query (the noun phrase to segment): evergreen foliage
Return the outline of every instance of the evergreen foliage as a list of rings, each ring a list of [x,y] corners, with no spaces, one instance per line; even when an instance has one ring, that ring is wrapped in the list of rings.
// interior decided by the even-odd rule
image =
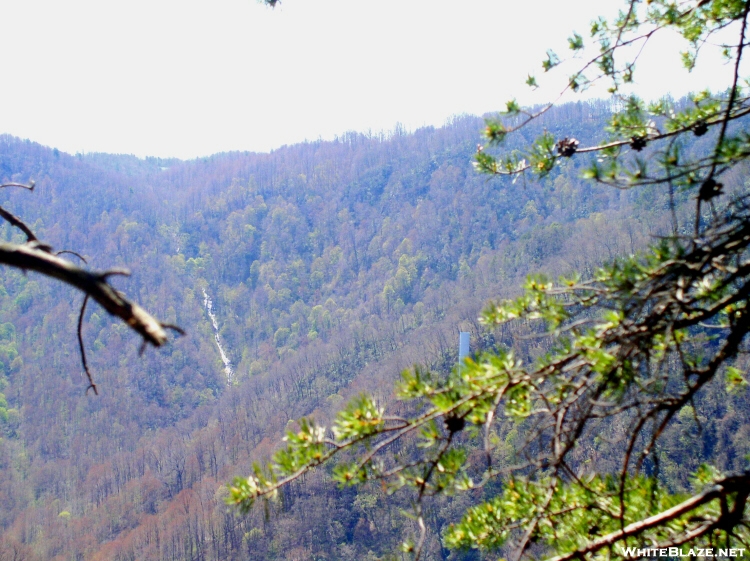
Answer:
[[[422,556],[427,535],[423,505],[428,497],[492,489],[486,501],[468,509],[461,520],[444,531],[443,542],[454,548],[504,549],[517,559],[554,556],[558,559],[628,558],[625,547],[750,547],[750,475],[746,457],[724,474],[711,456],[694,472],[690,492],[679,492],[660,469],[670,455],[663,443],[669,430],[692,415],[699,432],[703,430],[699,404],[715,385],[728,395],[746,388],[744,355],[750,323],[747,306],[750,287],[750,199],[743,176],[750,148],[745,119],[750,107],[747,85],[741,76],[750,4],[747,0],[629,0],[614,21],[594,20],[589,36],[598,53],[569,79],[567,89],[578,91],[605,80],[618,103],[602,139],[576,138],[571,132],[541,131],[529,147],[512,149],[511,138],[535,125],[553,105],[529,112],[510,100],[504,114],[486,122],[487,143],[474,154],[477,169],[495,176],[517,176],[529,172],[542,179],[588,153],[596,156],[582,174],[600,184],[626,190],[662,190],[668,198],[670,231],[644,252],[616,259],[592,274],[553,281],[543,276],[530,276],[520,297],[491,303],[480,318],[485,326],[532,325],[535,336],[548,338],[545,351],[530,361],[503,347],[475,356],[446,377],[418,367],[404,373],[395,393],[402,403],[392,412],[363,394],[338,413],[330,428],[306,419],[287,433],[286,444],[268,465],[234,481],[228,501],[246,510],[259,498],[270,499],[309,470],[342,456],[331,478],[343,486],[378,481],[388,493],[411,488],[418,531],[415,542],[405,542],[404,549]],[[664,30],[677,31],[688,44],[682,62],[691,70],[705,43],[718,38],[725,44],[724,55],[735,71],[726,91],[697,93],[684,105],[665,100],[648,104],[627,93],[642,45]],[[596,445],[605,439],[614,458],[612,470],[588,461],[582,450]],[[520,437],[510,449],[502,445],[508,418]],[[560,64],[561,58],[551,51],[542,66],[546,73]],[[586,49],[584,38],[576,33],[568,45],[573,53]],[[691,140],[706,137],[702,150]]]
[[[511,179],[488,182],[470,168],[482,119],[461,116],[441,128],[383,137],[348,134],[338,140],[286,147],[269,154],[223,154],[189,163],[98,154],[69,155],[5,136],[0,141],[0,168],[3,182],[37,178],[35,194],[0,192],[0,205],[28,219],[40,237],[59,247],[76,247],[91,263],[131,267],[134,276],[112,281],[163,320],[189,328],[186,336],[140,358],[138,338],[94,306],[87,307],[82,330],[101,396],[86,396],[74,339],[79,295],[34,273],[0,270],[0,390],[6,397],[7,420],[0,421],[0,556],[25,555],[28,561],[55,559],[184,559],[389,558],[414,522],[398,513],[409,508],[409,497],[387,496],[379,486],[340,490],[330,484],[331,473],[321,469],[280,492],[278,502],[244,516],[226,512],[226,482],[269,456],[292,419],[311,414],[325,424],[348,398],[366,391],[391,408],[393,379],[403,367],[415,363],[446,374],[456,359],[455,330],[459,324],[485,349],[502,342],[524,358],[542,349],[522,324],[485,332],[476,321],[483,304],[493,295],[513,296],[529,270],[592,272],[607,257],[642,247],[652,235],[662,234],[667,198],[657,191],[624,193],[593,189],[579,179],[575,165],[513,191]],[[537,128],[563,132],[573,124],[579,138],[595,138],[610,110],[607,103],[582,103],[553,108]],[[429,528],[443,529],[478,498],[469,496],[447,503],[438,498],[424,509]],[[714,433],[743,439],[733,428],[750,408],[729,410],[730,403],[716,400],[717,412],[708,422]],[[201,290],[210,294],[222,342],[235,370],[233,383],[228,385]],[[433,557],[445,555],[435,532],[425,545]],[[388,302],[383,289],[388,283],[405,291],[411,288]],[[6,240],[23,240],[11,227],[1,230]]]

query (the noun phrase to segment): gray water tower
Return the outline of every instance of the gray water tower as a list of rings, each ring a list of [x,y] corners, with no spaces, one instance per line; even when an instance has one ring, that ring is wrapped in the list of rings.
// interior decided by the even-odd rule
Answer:
[[[463,365],[465,358],[469,356],[470,350],[470,332],[459,332],[459,352],[458,356],[459,362],[459,368]]]

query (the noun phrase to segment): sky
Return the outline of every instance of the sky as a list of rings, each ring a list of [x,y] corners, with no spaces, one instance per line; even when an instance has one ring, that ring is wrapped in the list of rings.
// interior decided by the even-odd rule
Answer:
[[[585,36],[590,21],[597,15],[613,15],[622,0],[285,0],[274,10],[252,0],[23,0],[0,0],[0,17],[4,35],[0,67],[4,83],[0,91],[0,131],[69,152],[103,152],[189,159],[231,150],[266,151],[305,140],[330,139],[347,131],[391,131],[398,122],[408,131],[423,126],[439,126],[455,115],[500,111],[509,98],[536,104],[556,97],[561,84],[550,83],[533,93],[523,84],[529,72],[539,74],[548,47],[563,52],[573,29]],[[637,75],[643,97],[653,98],[669,92],[677,97],[729,70],[712,58],[691,77],[664,69],[679,67],[678,44],[669,38],[651,46],[654,63],[644,64]]]

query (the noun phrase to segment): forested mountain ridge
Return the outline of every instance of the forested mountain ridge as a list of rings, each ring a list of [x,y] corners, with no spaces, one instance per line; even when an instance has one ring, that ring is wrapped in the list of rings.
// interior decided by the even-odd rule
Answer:
[[[375,138],[353,133],[336,140],[284,147],[269,154],[224,154],[188,162],[95,154],[72,156],[10,137],[0,138],[0,174],[4,180],[36,180],[36,192],[0,192],[1,205],[33,224],[41,239],[84,254],[95,268],[130,266],[134,277],[116,282],[156,315],[186,328],[189,334],[164,350],[137,357],[137,340],[98,309],[90,310],[83,330],[102,397],[85,396],[74,335],[80,295],[35,276],[2,269],[0,309],[0,425],[4,434],[0,447],[0,556],[17,552],[26,559],[347,559],[381,558],[393,551],[407,520],[397,514],[400,499],[386,502],[377,490],[326,492],[316,479],[291,491],[267,522],[261,512],[243,520],[222,504],[225,483],[268,453],[290,420],[312,413],[324,420],[342,399],[367,388],[386,402],[398,371],[418,361],[443,370],[454,364],[457,327],[473,331],[475,341],[513,343],[512,333],[482,333],[474,317],[488,298],[514,293],[525,275],[534,270],[591,272],[602,260],[634,251],[663,230],[666,201],[657,191],[619,192],[582,183],[577,161],[540,182],[485,179],[471,170],[481,118],[461,117],[442,128]],[[553,109],[538,127],[587,141],[601,128],[609,108],[604,104],[575,104]],[[222,342],[235,370],[235,384],[228,387],[202,292],[213,299]],[[455,512],[439,504],[432,520],[437,531]],[[517,344],[530,356],[541,350],[529,341]],[[433,537],[432,556],[447,558]],[[5,224],[4,237],[17,235]]]

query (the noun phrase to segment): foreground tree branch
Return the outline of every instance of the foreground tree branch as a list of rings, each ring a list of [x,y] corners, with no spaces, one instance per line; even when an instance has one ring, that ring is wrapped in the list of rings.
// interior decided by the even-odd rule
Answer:
[[[649,547],[660,545],[750,543],[750,472],[721,473],[710,456],[677,491],[659,472],[665,435],[682,416],[700,425],[697,410],[710,387],[728,401],[734,392],[747,392],[748,384],[737,357],[746,350],[750,332],[750,186],[727,173],[750,160],[750,85],[740,74],[750,14],[750,0],[624,0],[625,7],[611,22],[599,17],[591,23],[590,42],[597,52],[570,78],[566,90],[579,91],[598,81],[608,83],[617,103],[604,133],[584,147],[571,135],[558,138],[546,130],[522,150],[502,149],[505,139],[544,115],[552,103],[533,114],[511,100],[505,113],[486,121],[486,142],[475,154],[475,168],[492,176],[531,173],[542,179],[569,159],[595,156],[583,176],[605,186],[626,189],[663,189],[672,213],[671,235],[658,239],[641,254],[615,259],[582,283],[576,274],[557,283],[541,275],[528,279],[522,297],[490,304],[479,320],[489,326],[535,324],[534,335],[548,338],[542,356],[517,356],[507,347],[476,356],[447,376],[416,369],[404,372],[396,390],[400,410],[411,411],[395,427],[376,400],[361,395],[340,412],[330,430],[305,418],[269,463],[231,485],[228,501],[246,511],[257,499],[274,499],[280,488],[336,456],[346,458],[333,471],[333,479],[343,486],[377,480],[388,493],[407,488],[414,494],[419,543],[404,545],[419,560],[425,542],[421,503],[430,496],[465,492],[484,486],[488,494],[443,533],[442,543],[452,548],[510,551],[515,559],[621,559],[631,557],[613,545]],[[648,103],[627,92],[641,51],[629,49],[670,28],[686,40],[683,62],[689,70],[711,36],[733,37],[723,52],[735,71],[718,92],[700,91],[682,105],[666,99]],[[581,449],[592,449],[606,439],[610,471],[602,474]],[[584,38],[575,33],[568,43],[574,54],[584,49]],[[561,59],[550,51],[543,65],[545,72],[557,66]],[[510,420],[517,435],[512,445],[502,446]],[[390,452],[398,439],[400,452]],[[531,75],[527,85],[538,86]]]
[[[606,547],[610,547],[629,538],[636,537],[655,527],[663,526],[687,514],[695,511],[709,502],[724,498],[733,493],[741,493],[742,505],[750,492],[750,472],[741,476],[728,477],[720,480],[704,491],[658,514],[628,525],[624,528],[592,541],[584,547],[564,555],[553,557],[548,561],[570,561],[574,559],[584,559],[589,555],[593,554]],[[715,528],[719,528],[735,513],[729,512],[714,520],[708,522],[698,521],[697,527],[667,544],[653,544],[644,542],[642,547],[661,548],[680,545],[686,541],[700,537]]]
[[[107,272],[98,273],[86,270],[48,252],[30,245],[19,245],[0,242],[0,263],[23,270],[31,270],[64,282],[80,290],[91,297],[112,315],[120,318],[149,343],[158,347],[167,342],[167,334],[162,324],[137,304],[131,302],[107,282]]]
[[[166,343],[168,339],[165,329],[171,329],[180,334],[184,334],[182,329],[174,325],[162,323],[136,304],[130,301],[121,293],[108,283],[108,277],[118,275],[129,275],[129,271],[118,269],[96,272],[79,267],[60,257],[60,255],[71,254],[86,263],[86,259],[75,251],[63,250],[53,254],[51,246],[40,241],[27,224],[0,206],[0,217],[23,232],[27,239],[26,243],[20,244],[0,242],[0,264],[26,271],[35,271],[45,276],[57,279],[83,292],[85,296],[79,315],[77,333],[82,364],[89,383],[87,390],[91,389],[98,395],[97,387],[94,382],[88,366],[82,335],[82,322],[88,299],[92,298],[102,306],[108,313],[121,319],[143,338],[143,346],[150,344],[157,347]],[[18,183],[8,183],[0,184],[0,188],[17,187],[33,192],[35,185],[33,181],[28,184]]]

